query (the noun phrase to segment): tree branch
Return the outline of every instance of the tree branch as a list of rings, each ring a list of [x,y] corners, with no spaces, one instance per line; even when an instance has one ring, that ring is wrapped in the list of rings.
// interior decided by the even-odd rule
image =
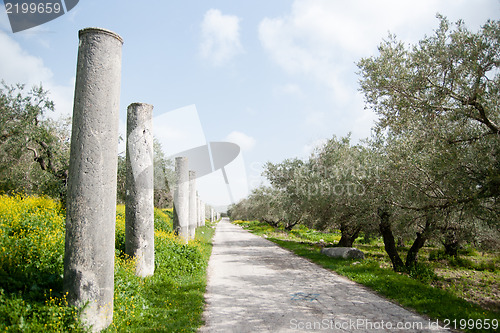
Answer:
[[[500,128],[495,124],[490,121],[487,116],[483,105],[477,101],[477,94],[474,94],[474,96],[466,101],[463,101],[464,105],[468,105],[474,107],[479,113],[480,117],[474,118],[475,119],[479,121],[485,125],[490,129],[493,134],[497,134],[500,135]]]
[[[435,209],[444,209],[457,205],[471,202],[475,200],[477,198],[471,197],[467,198],[453,201],[446,201],[445,203],[439,204],[429,204],[418,207],[412,206],[402,205],[396,202],[392,201],[391,204],[396,207],[415,211],[425,211]]]
[[[31,151],[33,152],[34,156],[34,161],[38,163],[43,171],[46,171],[47,169],[44,159],[40,156],[38,154],[37,150],[33,148],[27,146],[26,148]]]

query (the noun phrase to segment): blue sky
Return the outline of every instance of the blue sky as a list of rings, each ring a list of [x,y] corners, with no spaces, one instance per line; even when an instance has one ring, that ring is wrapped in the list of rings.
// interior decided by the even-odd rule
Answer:
[[[364,109],[363,99],[358,90],[357,61],[361,58],[377,54],[377,45],[391,32],[405,42],[414,43],[437,28],[436,12],[442,13],[452,21],[463,19],[468,27],[475,31],[489,18],[500,19],[500,0],[427,0],[415,1],[385,0],[381,1],[365,0],[340,1],[336,0],[171,1],[152,1],[80,0],[79,4],[67,14],[41,26],[15,34],[11,32],[4,6],[0,10],[0,77],[8,83],[44,84],[56,102],[57,114],[71,114],[78,47],[78,30],[87,27],[102,27],[118,33],[124,38],[121,91],[121,124],[125,123],[126,108],[131,102],[153,103],[155,117],[160,117],[167,112],[194,104],[199,122],[196,128],[204,134],[198,141],[233,141],[242,147],[241,163],[246,171],[245,190],[237,191],[236,199],[243,196],[247,190],[260,182],[260,166],[268,161],[277,162],[293,157],[306,158],[314,146],[333,136],[344,136],[351,131],[354,141],[369,136],[375,118],[373,112]],[[206,191],[206,201],[211,201]]]

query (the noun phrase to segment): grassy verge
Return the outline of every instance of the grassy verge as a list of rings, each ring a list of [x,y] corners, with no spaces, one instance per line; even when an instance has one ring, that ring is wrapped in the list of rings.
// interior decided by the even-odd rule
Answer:
[[[441,323],[447,319],[451,321],[457,320],[457,326],[471,332],[483,332],[495,330],[476,329],[478,322],[483,323],[496,321],[497,325],[500,318],[500,312],[489,310],[467,301],[448,290],[435,287],[431,282],[432,279],[440,279],[430,274],[427,279],[420,280],[412,278],[406,274],[395,273],[387,266],[385,260],[380,257],[379,245],[363,246],[368,256],[363,260],[351,260],[330,258],[320,253],[321,246],[333,241],[338,235],[325,234],[311,230],[307,230],[303,227],[289,233],[258,222],[235,222],[257,234],[263,236],[281,246],[324,267],[372,289],[378,293],[400,304],[405,307],[413,309],[420,313],[435,319],[439,319]],[[462,322],[462,326],[460,320],[467,320]]]
[[[67,304],[62,288],[65,213],[56,202],[48,198],[0,196],[0,332],[86,332],[79,319],[78,309]],[[114,321],[106,332],[135,332],[150,331],[173,332],[195,332],[202,322],[206,281],[206,269],[211,250],[211,240],[214,229],[209,225],[198,229],[195,240],[186,245],[179,242],[172,232],[171,211],[155,209],[155,275],[147,278],[139,278],[134,275],[133,261],[124,254],[125,241],[124,206],[118,206],[116,232]]]
[[[133,272],[133,263],[121,254],[115,268],[115,308],[113,324],[106,332],[141,332],[145,331],[172,332],[195,332],[202,324],[202,314],[204,306],[204,296],[206,285],[206,269],[211,252],[211,240],[214,230],[210,224],[197,229],[195,240],[186,245],[181,243],[172,233],[170,224],[165,224],[166,229],[156,228],[155,235],[155,274],[151,277],[143,279],[136,277]]]

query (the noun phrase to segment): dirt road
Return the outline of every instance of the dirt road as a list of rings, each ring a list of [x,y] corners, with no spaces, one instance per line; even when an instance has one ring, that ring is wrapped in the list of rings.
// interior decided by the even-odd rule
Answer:
[[[214,238],[214,246],[208,269],[208,281],[206,297],[207,305],[204,315],[206,323],[199,332],[312,332],[316,331],[335,332],[450,332],[445,330],[432,329],[435,324],[380,297],[363,287],[349,280],[293,254],[262,238],[248,232],[224,219],[218,224]]]

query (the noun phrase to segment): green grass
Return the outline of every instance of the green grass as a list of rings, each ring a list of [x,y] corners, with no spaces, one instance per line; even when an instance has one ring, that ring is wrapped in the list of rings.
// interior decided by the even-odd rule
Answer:
[[[422,279],[426,282],[412,278],[406,274],[393,272],[388,266],[385,258],[380,258],[380,246],[359,245],[358,248],[371,248],[371,253],[367,252],[367,259],[361,260],[351,260],[331,258],[320,253],[320,247],[307,234],[312,232],[304,233],[303,226],[290,236],[283,231],[258,222],[249,222],[235,221],[240,225],[259,235],[264,236],[278,245],[312,261],[322,266],[361,284],[394,301],[405,307],[413,309],[422,314],[441,321],[447,319],[451,320],[470,319],[478,320],[489,319],[500,320],[500,313],[486,309],[467,301],[450,291],[435,287],[431,284],[429,279]],[[327,235],[319,235],[322,233],[314,232],[316,238],[325,240]],[[472,330],[467,331],[484,332],[488,330]]]
[[[0,196],[0,332],[86,332],[79,319],[79,309],[68,305],[62,287],[65,213],[57,202],[47,198],[14,196]],[[211,241],[214,231],[210,224],[197,229],[196,238],[187,245],[180,242],[172,231],[171,210],[155,210],[155,274],[147,278],[135,277],[133,261],[125,255],[125,211],[122,205],[117,207],[115,243],[115,278],[114,321],[105,332],[141,332],[146,331],[175,332],[194,332],[203,324],[202,317],[206,284],[206,269],[212,248]]]
[[[48,198],[15,196],[8,196],[2,195],[0,201],[0,331],[15,332],[80,332],[84,331],[78,320],[78,310],[68,305],[62,291],[63,257],[64,253],[64,234],[65,214],[58,203]]]
[[[120,259],[115,274],[115,309],[113,323],[105,332],[143,332],[147,331],[170,332],[195,332],[202,324],[202,314],[204,307],[204,295],[206,287],[206,269],[212,248],[211,241],[214,230],[208,223],[205,227],[197,228],[196,239],[187,245],[180,243],[172,233],[161,231],[156,233],[155,243],[156,253],[156,270],[154,276],[143,279],[136,277],[133,273],[133,263],[125,259]]]

